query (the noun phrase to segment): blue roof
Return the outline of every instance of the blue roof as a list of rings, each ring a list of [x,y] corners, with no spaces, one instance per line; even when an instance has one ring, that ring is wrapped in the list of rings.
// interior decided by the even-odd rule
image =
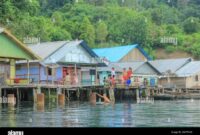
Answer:
[[[133,45],[120,46],[108,48],[101,48],[93,49],[94,52],[100,57],[106,57],[109,61],[113,62],[117,62],[126,55],[132,50],[136,48],[149,60],[151,60],[151,59],[148,55],[139,45],[135,44]]]

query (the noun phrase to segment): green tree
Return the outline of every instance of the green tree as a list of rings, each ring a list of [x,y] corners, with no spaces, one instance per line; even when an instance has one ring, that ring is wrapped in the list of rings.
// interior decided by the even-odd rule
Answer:
[[[61,25],[63,20],[62,15],[62,13],[61,13],[57,11],[53,13],[51,17],[52,22],[57,26],[60,26]]]
[[[18,10],[20,11],[27,12],[31,15],[34,16],[34,15],[38,15],[38,14],[40,10],[40,5],[38,0],[13,0],[13,3]]]
[[[85,16],[80,26],[79,32],[80,30],[80,34],[79,38],[86,41],[88,44],[92,46],[93,45],[94,45],[95,36],[95,32],[94,27],[91,23],[89,19],[86,17]]]
[[[0,5],[0,24],[8,24],[8,23],[9,20],[13,20],[14,19],[15,7],[14,7],[12,2],[10,1],[12,0],[1,0]]]
[[[67,40],[71,40],[71,36],[69,32],[60,28],[61,27],[54,27],[54,29],[52,29],[50,36],[52,41],[58,41]]]
[[[106,38],[108,34],[107,25],[106,26],[105,22],[101,21],[97,24],[96,33],[96,41],[102,43],[106,41]]]
[[[184,21],[183,26],[185,32],[188,33],[193,33],[198,32],[200,27],[200,23],[198,18],[190,17]]]

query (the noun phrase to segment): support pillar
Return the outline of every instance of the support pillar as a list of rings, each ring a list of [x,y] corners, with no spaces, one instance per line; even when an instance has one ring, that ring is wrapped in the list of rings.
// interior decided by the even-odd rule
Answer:
[[[8,105],[13,106],[16,104],[16,99],[14,95],[15,94],[8,94],[7,98],[8,100]]]
[[[38,93],[37,96],[37,105],[40,106],[44,106],[45,101],[44,97],[44,93]]]
[[[114,88],[110,87],[109,92],[110,101],[113,103],[115,103],[115,97],[114,92]]]
[[[139,91],[140,90],[136,89],[136,98],[137,104],[139,101]]]
[[[60,105],[64,105],[65,103],[65,95],[63,94],[58,94],[58,104]]]
[[[0,97],[2,97],[2,88],[0,88]]]
[[[69,102],[70,100],[70,94],[68,89],[67,91],[67,98]]]
[[[28,85],[30,82],[30,67],[29,60],[27,60],[27,77]]]
[[[19,93],[19,89],[17,87],[17,101],[19,104],[20,100]]]
[[[7,92],[5,88],[4,91],[4,95],[2,96],[7,97]]]
[[[48,100],[50,100],[51,93],[50,92],[50,88],[48,88]]]

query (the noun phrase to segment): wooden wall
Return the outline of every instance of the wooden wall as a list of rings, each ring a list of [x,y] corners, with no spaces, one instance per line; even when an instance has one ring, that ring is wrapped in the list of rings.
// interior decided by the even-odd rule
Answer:
[[[145,56],[136,48],[131,51],[118,62],[121,62],[136,61],[146,61],[147,60]]]

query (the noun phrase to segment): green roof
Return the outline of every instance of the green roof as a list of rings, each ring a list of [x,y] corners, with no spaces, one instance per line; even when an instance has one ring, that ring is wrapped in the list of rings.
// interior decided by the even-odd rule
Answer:
[[[39,57],[34,54],[22,43],[19,41],[12,35],[8,32],[6,31],[2,31],[4,32],[0,32],[0,58],[9,58],[25,60],[32,60],[39,59]]]

